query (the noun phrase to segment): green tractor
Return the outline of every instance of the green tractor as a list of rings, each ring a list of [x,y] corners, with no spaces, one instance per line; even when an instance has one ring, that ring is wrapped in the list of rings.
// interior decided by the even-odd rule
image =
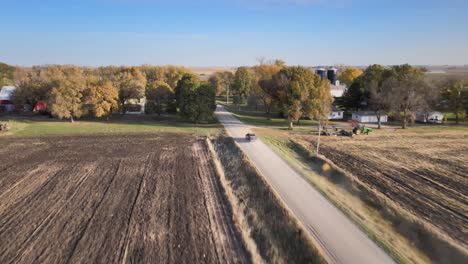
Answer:
[[[367,135],[374,130],[371,129],[373,128],[366,127],[362,124],[358,124],[358,125],[354,127],[353,132],[356,135],[364,134]]]

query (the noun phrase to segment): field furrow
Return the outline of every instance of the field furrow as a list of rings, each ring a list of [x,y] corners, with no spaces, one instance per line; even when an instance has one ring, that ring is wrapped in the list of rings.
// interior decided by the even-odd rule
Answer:
[[[0,158],[6,165],[0,173],[0,209],[0,263],[207,263],[242,263],[251,262],[233,222],[231,212],[218,181],[203,139],[183,134],[159,134],[157,135],[119,136],[47,137],[43,138],[14,139],[11,147],[5,139],[1,140],[13,154],[10,158],[4,156]],[[51,150],[42,153],[29,151],[26,156],[23,148],[27,144],[45,146]]]

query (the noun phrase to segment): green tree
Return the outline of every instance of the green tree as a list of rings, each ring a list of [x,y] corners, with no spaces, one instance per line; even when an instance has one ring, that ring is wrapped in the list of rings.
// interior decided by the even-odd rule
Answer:
[[[239,106],[243,103],[249,94],[253,84],[253,77],[250,71],[247,67],[239,67],[235,73],[234,78],[233,85],[232,85],[234,96],[234,103]]]
[[[171,105],[174,98],[174,92],[170,86],[166,83],[162,81],[155,81],[152,83],[148,84],[146,91],[147,104],[149,112],[153,112],[158,114],[159,116],[163,113],[164,109]]]
[[[182,113],[186,112],[186,108],[188,104],[188,100],[190,99],[190,94],[192,89],[194,89],[200,85],[200,80],[195,76],[191,74],[185,74],[182,78],[178,83],[175,90],[176,103],[178,108],[179,112]]]
[[[112,113],[112,109],[118,108],[118,94],[119,96],[118,90],[111,81],[107,81],[101,80],[102,81],[93,82],[88,85],[87,95],[91,104],[93,105],[93,109],[92,114],[96,117],[101,117],[108,116]]]
[[[457,125],[461,116],[462,118],[465,111],[468,115],[467,109],[468,101],[468,81],[460,80],[455,80],[453,79],[448,81],[443,87],[442,94],[443,99],[446,101],[448,108],[455,114],[456,120]]]
[[[215,89],[209,82],[201,82],[194,76],[186,73],[178,83],[175,93],[180,115],[186,119],[196,123],[205,122],[212,118],[216,107],[215,100]]]
[[[116,80],[117,86],[119,90],[119,100],[121,106],[122,114],[125,114],[126,110],[126,104],[127,100],[132,99],[140,99],[145,96],[146,78],[142,72],[138,68],[134,67],[128,68],[122,68],[118,74]]]
[[[208,121],[213,118],[214,112],[216,108],[215,99],[215,90],[213,86],[209,83],[201,83],[199,86],[191,90],[189,94],[188,104],[182,116],[195,123],[203,123]]]
[[[366,68],[364,73],[353,79],[352,83],[348,87],[340,100],[340,106],[344,107],[347,110],[356,110],[365,109],[369,107],[370,101],[370,90],[373,84],[378,82],[379,86],[387,76],[388,72],[382,65],[375,64]]]
[[[275,64],[261,64],[263,65],[258,65],[253,68],[254,75],[256,81],[252,88],[253,93],[261,99],[264,105],[266,114],[267,114],[267,119],[270,119],[271,110],[275,103],[276,99],[276,87],[273,81],[273,76],[278,73],[281,69],[281,67]]]

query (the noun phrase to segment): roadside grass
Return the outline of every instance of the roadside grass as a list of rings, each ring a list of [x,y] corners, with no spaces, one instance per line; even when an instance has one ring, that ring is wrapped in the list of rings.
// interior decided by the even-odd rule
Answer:
[[[258,253],[266,263],[325,263],[325,261],[314,243],[306,233],[302,229],[297,221],[286,208],[255,168],[251,164],[247,157],[241,151],[232,138],[221,136],[211,140],[215,151],[223,168],[224,174],[228,185],[233,194],[239,202],[240,213],[245,220],[244,232],[248,233],[255,243]]]
[[[237,118],[243,122],[250,125],[270,127],[288,127],[288,121],[284,118],[279,117],[279,114],[276,112],[271,113],[270,119],[268,119],[266,114],[262,111],[252,109],[252,107],[244,106],[245,105],[240,106],[240,111],[238,107],[231,104],[220,103],[230,112]],[[310,126],[317,126],[319,122],[315,120],[301,119],[298,124],[294,122],[295,127],[300,128]],[[328,124],[345,124],[346,122],[329,121]]]
[[[193,133],[199,135],[216,135],[222,132],[222,127],[219,123],[203,124],[193,124],[184,122],[181,118],[175,115],[170,115],[161,117],[153,116],[114,116],[110,121],[87,119],[78,120],[72,123],[71,122],[39,116],[4,116],[0,117],[0,122],[6,122],[10,123],[12,127],[10,131],[2,134],[5,136],[27,136],[77,134],[122,133],[148,133],[171,132]]]
[[[428,263],[436,259],[444,259],[455,264],[457,260],[463,259],[463,255],[455,250],[446,242],[441,240],[416,221],[413,217],[382,197],[367,189],[346,172],[341,169],[329,164],[325,157],[317,157],[315,153],[311,152],[300,143],[289,139],[289,134],[278,130],[261,128],[255,130],[259,137],[284,159],[312,185],[354,221],[372,239],[399,263]]]

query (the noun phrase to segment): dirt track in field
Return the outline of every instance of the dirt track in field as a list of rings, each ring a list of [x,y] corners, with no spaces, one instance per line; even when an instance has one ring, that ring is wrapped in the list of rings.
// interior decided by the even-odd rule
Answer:
[[[241,263],[250,262],[250,258],[243,245],[239,234],[232,220],[230,207],[226,201],[218,179],[215,174],[210,155],[203,139],[183,134],[160,134],[156,135],[121,136],[111,135],[101,136],[25,138],[0,138],[0,165],[0,263],[148,263]]]
[[[404,133],[379,131],[379,135],[360,136],[355,138],[337,137],[322,137],[320,152],[336,164],[354,175],[369,188],[376,190],[389,198],[418,217],[425,220],[456,243],[467,249],[468,221],[468,136],[465,132],[453,131],[422,133]],[[299,135],[295,137],[305,145],[310,147],[315,140],[314,136]]]

